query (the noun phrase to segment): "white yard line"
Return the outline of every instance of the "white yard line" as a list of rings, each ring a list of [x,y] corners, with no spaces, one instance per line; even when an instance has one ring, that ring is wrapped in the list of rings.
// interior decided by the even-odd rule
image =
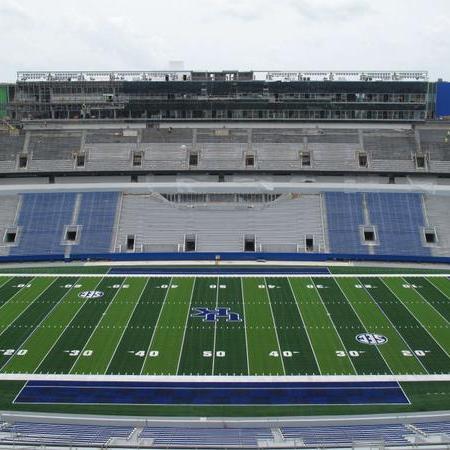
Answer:
[[[55,276],[55,280],[52,282],[41,292],[32,300],[30,302],[20,314],[14,318],[12,322],[0,332],[0,337],[12,326],[13,326],[16,321],[43,295],[51,286],[53,286],[59,278]],[[2,306],[9,303],[12,299],[14,297],[20,292],[25,289],[30,289],[26,287],[24,287],[19,289],[19,291],[15,294],[3,305]],[[30,280],[30,284],[32,281],[34,280]],[[61,298],[60,301],[62,300]],[[58,301],[57,304],[59,303]]]
[[[411,353],[419,363],[428,375],[429,373],[427,369],[421,360],[415,353],[406,340],[387,315],[375,299],[370,293],[368,289],[364,287],[364,289],[374,305],[378,309],[388,322],[392,328],[400,338],[401,340],[411,352]],[[363,284],[362,282],[358,277],[358,281],[362,286]],[[362,321],[363,325],[366,325],[363,323]]]
[[[417,321],[431,338],[441,349],[447,356],[450,359],[450,355],[433,336],[430,332],[423,324],[419,319],[410,309],[407,304],[404,303],[390,288],[386,283],[385,284],[381,278],[380,279],[380,280],[387,288],[392,294],[406,309]]]
[[[288,282],[290,289],[292,297],[296,305],[300,318],[302,322],[305,333],[308,339],[309,344],[315,360],[320,376],[322,373],[321,368],[320,366],[311,341],[309,334],[307,330],[306,324],[303,318],[303,316],[301,312],[300,307],[293,289],[291,283],[289,279],[289,277],[287,277]]]
[[[83,301],[76,313],[69,322],[64,328],[61,333],[52,345],[36,367],[33,373],[35,373],[46,358],[50,353],[59,340],[63,335],[73,321],[81,309],[86,303],[89,299],[87,297],[84,302]],[[102,277],[99,282],[97,284],[95,288],[96,289],[100,284],[102,280]]]
[[[342,339],[340,334],[337,330],[336,326],[321,296],[317,287],[312,278],[311,277],[311,282],[314,287],[316,294],[320,301],[326,313],[328,318],[332,324],[337,335],[342,346],[342,348],[346,350],[347,356],[353,369],[355,376],[357,373],[357,371],[355,367],[351,356],[349,356],[348,351]]]
[[[73,369],[85,350],[92,337],[95,333],[99,326],[102,321],[102,319],[107,313],[110,308],[114,302],[122,288],[126,280],[125,276],[119,287],[109,302],[107,306],[99,320],[97,322],[93,330],[86,341],[78,356],[76,356],[74,361],[68,371],[70,373],[72,369]]]
[[[176,372],[178,377],[181,360],[182,355],[184,347],[187,326],[191,312],[193,295],[195,287],[196,281],[195,276],[193,282],[191,292],[187,314],[184,326],[183,336],[181,345],[179,351],[178,359],[177,368]]]
[[[216,346],[217,328],[217,324],[220,319],[216,319],[214,323],[214,336],[213,345],[212,366],[212,371],[211,375],[214,375],[215,366],[216,350]],[[220,284],[219,286],[220,280],[219,276],[217,276],[216,287],[216,303],[215,308],[217,309],[218,308],[219,294]]]
[[[272,321],[274,328],[275,333],[279,352],[279,357],[280,357],[284,375],[286,375],[286,373],[283,356],[282,350],[280,344],[277,327],[274,316],[271,302],[271,298],[269,292],[266,279],[264,276],[264,282],[266,294],[267,299],[269,303],[269,307],[271,312]]]
[[[148,284],[149,280],[147,280],[142,291],[141,292],[138,299],[135,304],[126,324],[113,352],[112,353],[107,365],[106,366],[106,371],[107,371],[116,352],[118,347],[119,346],[124,334],[126,331],[137,306],[139,303],[142,297],[142,295],[146,288]],[[89,341],[92,337],[92,334],[89,339]]]
[[[0,284],[0,288],[2,288],[7,283],[14,278],[12,277],[5,277],[5,281],[4,282]],[[4,278],[2,277],[4,276],[0,275],[1,278]]]
[[[243,318],[244,331],[245,335],[246,350],[247,370],[247,374],[250,375],[249,353],[248,341],[247,334],[246,315],[245,302],[245,298],[243,284],[242,278],[240,279],[241,293],[242,305],[244,317]]]
[[[413,288],[414,292],[415,292],[422,298],[424,305],[426,305],[430,306],[432,310],[433,310],[449,325],[450,325],[450,321],[445,317],[442,315],[440,311],[436,309],[434,305],[425,297],[422,294],[419,290],[418,288]],[[409,284],[407,280],[406,279],[402,277],[402,278],[406,284]]]
[[[159,311],[157,320],[154,327],[151,339],[150,340],[148,347],[145,353],[144,360],[143,364],[141,368],[140,373],[141,375],[145,365],[146,359],[149,351],[150,351],[155,336],[157,331],[161,315],[168,296],[172,285],[173,279],[173,277],[171,277],[168,284],[168,287],[164,296],[164,298]]]
[[[7,305],[21,292],[26,289],[28,289],[27,287],[24,287],[20,288],[4,303],[0,306],[0,315],[1,313],[3,308]],[[34,281],[34,277],[27,283],[25,284],[29,284],[33,282]],[[42,293],[49,287],[49,286],[42,291]],[[10,280],[14,278],[14,276],[13,275],[10,279]],[[0,332],[0,336],[2,333],[4,332]],[[50,286],[52,284],[51,282]]]
[[[54,311],[59,304],[74,290],[73,284],[72,287],[68,289],[64,295],[63,296],[45,316],[41,321],[26,338],[22,343],[19,348],[23,348],[26,344],[31,338],[37,330],[41,328],[41,326]],[[9,358],[7,362],[2,366],[1,365],[1,370],[2,370],[7,367],[9,363],[13,361],[15,354],[10,358]],[[41,364],[42,360],[39,362],[39,366]],[[76,284],[78,280],[73,283]],[[64,332],[63,330],[62,333]]]
[[[359,315],[355,309],[353,305],[347,298],[340,285],[336,282],[337,287],[338,285],[339,290],[344,297],[346,301],[354,312],[360,323],[364,328],[366,331],[367,329],[364,324]],[[384,357],[379,347],[375,346],[376,349],[378,353],[381,357],[385,364],[388,370],[392,373],[393,373],[392,369],[391,368]]]

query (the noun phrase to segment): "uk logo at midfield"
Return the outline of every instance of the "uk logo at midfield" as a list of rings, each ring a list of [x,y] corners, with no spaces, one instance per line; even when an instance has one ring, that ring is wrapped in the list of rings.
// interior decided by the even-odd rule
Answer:
[[[242,320],[239,314],[234,312],[230,312],[230,308],[222,307],[212,309],[201,307],[193,307],[192,310],[191,317],[201,317],[204,322],[217,322],[220,318],[224,318],[228,322],[238,322]]]
[[[79,297],[81,298],[88,299],[94,299],[103,297],[104,293],[103,291],[84,291],[79,293]]]
[[[384,344],[388,341],[388,337],[379,334],[369,333],[361,333],[356,336],[356,340],[360,343],[370,345],[375,345],[375,346]]]

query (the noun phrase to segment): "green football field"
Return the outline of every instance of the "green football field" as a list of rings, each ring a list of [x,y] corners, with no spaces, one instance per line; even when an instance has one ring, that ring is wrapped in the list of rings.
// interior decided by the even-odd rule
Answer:
[[[72,275],[40,275],[0,276],[0,373],[8,374],[221,375],[415,375],[450,374],[450,280],[442,276],[306,276],[252,277],[226,276],[220,277]]]

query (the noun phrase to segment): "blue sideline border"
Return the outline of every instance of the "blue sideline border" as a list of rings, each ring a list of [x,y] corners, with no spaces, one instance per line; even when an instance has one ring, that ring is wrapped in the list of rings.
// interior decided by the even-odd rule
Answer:
[[[400,405],[411,404],[397,382],[282,382],[270,383],[260,382],[256,383],[248,382],[233,383],[221,382],[179,382],[175,383],[165,382],[108,382],[44,381],[29,381],[13,402],[17,404],[81,404],[174,405],[220,406],[225,405],[341,405],[393,404]]]
[[[158,252],[156,253],[105,253],[79,254],[66,257],[62,254],[28,255],[16,255],[0,256],[0,263],[25,262],[58,262],[89,261],[210,261],[214,261],[218,259],[222,261],[295,261],[312,262],[345,261],[398,262],[413,263],[423,263],[450,264],[450,257],[423,256],[407,255],[380,255],[329,253],[280,253],[214,252],[162,253]]]

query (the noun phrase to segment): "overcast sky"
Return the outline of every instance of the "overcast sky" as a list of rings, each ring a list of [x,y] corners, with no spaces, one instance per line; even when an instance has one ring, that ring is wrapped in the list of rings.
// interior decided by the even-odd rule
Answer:
[[[450,0],[125,0],[0,0],[1,49],[0,54],[0,81],[13,81],[17,70],[134,70],[167,69],[170,61],[183,60],[185,69],[324,70],[375,69],[386,70],[429,70],[432,80],[440,77],[450,80]]]

